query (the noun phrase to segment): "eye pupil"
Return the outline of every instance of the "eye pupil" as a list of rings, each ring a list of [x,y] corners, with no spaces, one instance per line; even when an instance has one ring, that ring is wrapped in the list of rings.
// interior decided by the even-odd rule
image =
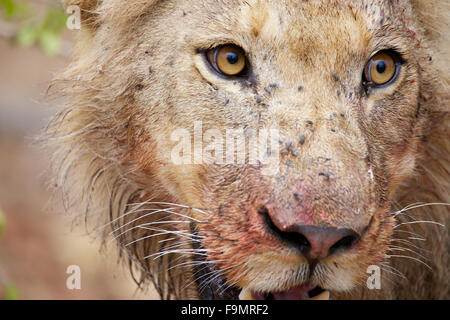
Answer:
[[[376,69],[378,73],[383,74],[386,70],[386,65],[385,61],[379,61],[376,66]]]
[[[239,55],[237,53],[233,52],[229,52],[227,55],[227,61],[231,64],[235,64],[239,62]]]
[[[374,87],[380,87],[384,85],[388,85],[392,83],[396,78],[400,69],[400,61],[398,55],[394,52],[387,51],[383,51],[374,55],[366,65],[363,75],[367,85]]]
[[[235,45],[230,44],[228,45],[223,45],[210,50],[205,53],[211,66],[215,70],[220,74],[226,76],[241,76],[246,69],[246,65],[247,61],[246,59],[245,52],[242,48]]]

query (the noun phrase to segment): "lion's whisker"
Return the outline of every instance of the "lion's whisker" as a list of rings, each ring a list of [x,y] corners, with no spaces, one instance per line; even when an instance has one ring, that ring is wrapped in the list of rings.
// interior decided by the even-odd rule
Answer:
[[[446,206],[450,206],[450,203],[424,203],[422,204],[417,204],[419,205],[414,204],[413,206],[409,207],[408,206],[394,213],[394,217],[396,217],[398,215],[403,213],[403,212],[418,208],[429,206],[438,205]]]
[[[191,222],[183,221],[160,221],[158,222],[154,222],[144,223],[137,226],[132,227],[128,229],[113,237],[110,241],[115,240],[126,233],[139,228],[142,228],[150,226],[164,224],[170,223],[174,223],[187,224]],[[118,228],[117,230],[121,229],[122,228]]]
[[[158,209],[154,211],[153,211],[141,216],[130,221],[124,224],[117,228],[112,230],[109,234],[110,235],[116,232],[126,226],[132,224],[132,223],[137,221],[148,216],[150,216],[157,213],[165,211],[165,209]]]
[[[410,246],[422,251],[430,252],[430,250],[427,250],[416,245],[410,241],[403,239],[399,239],[395,238],[390,241],[392,242],[398,242],[403,243]]]
[[[406,252],[404,251],[410,252],[415,254],[419,257],[425,260],[429,261],[429,259],[417,252],[411,249],[397,246],[390,246],[389,250],[392,251],[397,251]]]
[[[441,227],[445,228],[445,225],[441,223],[435,221],[425,220],[421,220],[423,221],[419,221],[405,222],[401,223],[393,227],[395,228],[392,229],[396,229],[401,226],[404,225],[421,224],[419,223],[430,224],[437,225]]]
[[[235,286],[239,279],[239,277],[240,276],[236,275],[233,278],[229,279],[229,283],[226,287],[225,285],[226,283],[219,287],[220,293],[218,294],[222,294],[230,288],[234,286]],[[242,265],[242,262],[241,264],[237,264],[234,266],[232,267],[236,268]]]
[[[201,224],[205,223],[201,221],[190,217],[185,215],[174,212],[167,209],[161,209],[146,214],[139,217],[128,222],[113,230],[109,233],[110,235],[121,229],[126,226],[132,224],[132,223],[149,216],[162,212],[172,214],[178,216],[180,216],[184,218],[191,219],[192,221],[185,221],[182,223],[190,223],[193,221],[197,223]],[[166,218],[164,217],[153,223],[158,224],[160,220]],[[168,221],[168,223],[170,222],[172,221]]]
[[[167,250],[160,252],[154,253],[146,256],[142,259],[154,258],[152,259],[154,260],[158,259],[165,255],[172,253],[179,254],[186,254],[186,253],[203,256],[207,256],[206,252],[214,252],[214,251],[207,249],[177,249],[175,250]]]
[[[206,288],[206,286],[213,282],[216,279],[223,276],[227,270],[232,269],[236,267],[236,265],[232,265],[234,266],[228,266],[230,267],[220,269],[220,271],[213,270],[213,271],[209,273],[212,275],[205,280],[204,280],[201,286],[199,286],[199,290],[202,291]],[[199,279],[198,277],[197,282]]]
[[[190,261],[181,263],[171,267],[167,270],[175,269],[173,268],[184,266],[197,266],[202,265],[215,263],[227,261],[222,259],[223,260],[219,260],[201,261]]]
[[[201,237],[197,235],[194,235],[188,232],[184,232],[180,230],[168,230],[156,228],[152,228],[140,226],[135,227],[137,228],[141,228],[147,230],[157,232],[161,232],[157,235],[165,235],[170,234],[180,236],[188,239],[194,242],[200,242],[200,240],[199,240]],[[156,236],[154,235],[149,235],[152,236]]]
[[[414,239],[422,241],[426,241],[426,239],[421,237],[419,234],[409,231],[405,230],[395,230],[396,233],[404,233],[412,235],[416,237],[417,238],[412,238]],[[408,238],[411,239],[411,237]]]
[[[427,264],[421,260],[417,258],[409,256],[399,255],[388,255],[387,258],[401,258],[410,259],[418,262],[422,264],[427,267],[430,271],[433,271],[433,269]]]
[[[199,281],[201,279],[205,277],[207,277],[212,274],[217,274],[215,273],[222,272],[223,274],[223,271],[213,270],[209,271],[211,272],[205,273],[205,274],[198,277],[195,277],[195,279],[187,284],[188,285],[182,286],[184,287],[180,290],[184,290],[194,283]],[[208,268],[207,264],[203,269],[204,269]],[[199,272],[198,270],[197,272]]]
[[[380,265],[382,266],[382,270],[389,272],[389,271],[393,274],[395,274],[399,276],[404,279],[409,281],[409,279],[401,272],[396,268],[386,263],[381,263]],[[383,269],[384,268],[386,269]]]
[[[210,215],[211,214],[204,211],[201,209],[190,206],[173,203],[167,202],[143,202],[140,204],[145,204],[162,205],[175,206],[186,209],[190,209],[206,215]]]

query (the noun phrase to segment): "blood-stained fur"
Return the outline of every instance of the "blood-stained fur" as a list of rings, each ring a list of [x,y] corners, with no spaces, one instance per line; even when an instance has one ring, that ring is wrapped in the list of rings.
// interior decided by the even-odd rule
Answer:
[[[445,1],[398,1],[376,0],[369,1],[181,0],[156,1],[142,0],[68,0],[66,4],[81,5],[83,20],[72,65],[52,84],[53,91],[67,97],[67,103],[49,124],[44,137],[54,152],[55,185],[61,190],[68,210],[80,213],[95,224],[93,233],[102,235],[105,243],[114,236],[138,283],[152,281],[163,298],[234,298],[241,287],[258,292],[283,291],[308,281],[332,292],[333,298],[449,299],[448,250],[449,193],[448,44],[449,3]],[[193,129],[195,122],[201,122],[204,130],[242,127],[257,129],[275,127],[280,130],[279,170],[273,175],[263,175],[259,165],[225,164],[174,164],[170,157],[175,144],[169,137],[179,128]],[[330,255],[312,267],[304,256],[273,234],[267,224],[267,218],[279,229],[298,222],[310,226],[353,229],[361,238],[348,250]],[[215,74],[207,65],[203,51],[223,44],[233,44],[245,49],[249,65],[249,76],[244,79],[226,79]],[[363,69],[375,52],[390,49],[402,56],[401,70],[395,82],[383,88],[364,88],[362,82]],[[366,289],[367,267],[378,264],[382,269],[382,290]]]

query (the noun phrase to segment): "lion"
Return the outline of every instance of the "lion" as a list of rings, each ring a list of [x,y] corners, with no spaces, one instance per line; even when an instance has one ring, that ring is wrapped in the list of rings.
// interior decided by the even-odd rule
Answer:
[[[49,87],[67,101],[50,122],[43,135],[53,155],[54,185],[61,193],[66,209],[85,219],[90,233],[102,239],[102,244],[117,243],[121,257],[129,265],[133,278],[142,289],[152,284],[162,299],[250,299],[254,300],[343,299],[449,299],[449,150],[448,32],[450,5],[447,1],[406,0],[402,1],[374,0],[288,1],[266,0],[168,0],[67,0],[64,4],[80,6],[82,25],[71,65]],[[261,146],[257,162],[248,154],[265,128],[274,128],[275,144]],[[231,151],[220,153],[228,129],[243,134],[245,141],[232,135]]]

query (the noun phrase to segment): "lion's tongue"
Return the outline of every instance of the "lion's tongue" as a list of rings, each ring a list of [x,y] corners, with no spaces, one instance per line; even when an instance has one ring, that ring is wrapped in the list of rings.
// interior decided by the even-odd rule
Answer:
[[[330,300],[330,295],[329,291],[324,291],[317,287],[317,289],[313,284],[307,283],[301,285],[297,286],[285,291],[279,292],[271,292],[269,295],[261,293],[257,293],[253,292],[247,288],[243,289],[239,297],[242,300],[264,300],[268,299],[281,300]],[[314,293],[318,288],[319,292],[311,298],[310,295]]]
[[[312,290],[315,286],[309,283],[307,283],[292,288],[286,291],[280,292],[273,292],[272,294],[274,299],[277,300],[305,300],[310,298],[308,294],[308,292]]]

